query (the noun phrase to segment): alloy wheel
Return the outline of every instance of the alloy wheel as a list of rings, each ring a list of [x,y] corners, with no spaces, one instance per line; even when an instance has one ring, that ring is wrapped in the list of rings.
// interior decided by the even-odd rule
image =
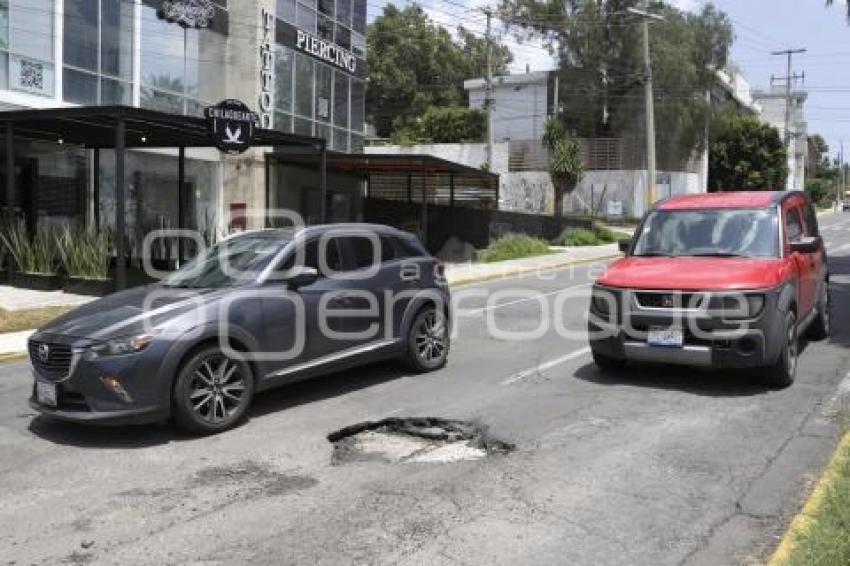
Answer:
[[[190,406],[193,412],[203,420],[212,423],[219,423],[228,419],[238,411],[245,401],[245,378],[238,364],[221,354],[215,354],[202,359],[191,376],[188,391]]]
[[[447,330],[443,316],[439,315],[436,310],[430,310],[421,317],[417,324],[415,335],[415,346],[417,354],[424,363],[431,365],[440,360],[446,355],[447,347]]]

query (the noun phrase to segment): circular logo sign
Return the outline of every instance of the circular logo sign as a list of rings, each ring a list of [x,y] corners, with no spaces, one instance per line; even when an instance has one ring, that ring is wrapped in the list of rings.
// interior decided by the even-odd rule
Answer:
[[[214,143],[221,151],[232,154],[242,153],[251,147],[254,137],[254,133],[259,121],[259,115],[252,111],[240,100],[228,99],[205,109],[205,116],[207,120],[210,135]]]

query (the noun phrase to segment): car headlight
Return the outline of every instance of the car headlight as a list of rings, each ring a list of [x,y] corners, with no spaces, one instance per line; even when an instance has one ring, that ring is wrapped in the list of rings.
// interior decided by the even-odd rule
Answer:
[[[761,294],[742,294],[740,295],[729,295],[718,297],[713,307],[719,310],[719,314],[727,319],[750,319],[759,316],[763,310],[765,305],[765,296]]]
[[[616,312],[617,300],[617,295],[609,290],[594,287],[591,298],[591,306],[593,311],[602,315],[609,315]]]
[[[144,350],[153,340],[153,335],[147,334],[140,335],[127,338],[121,338],[109,340],[105,342],[97,344],[89,348],[89,352],[92,357],[102,357],[120,355],[138,352]]]

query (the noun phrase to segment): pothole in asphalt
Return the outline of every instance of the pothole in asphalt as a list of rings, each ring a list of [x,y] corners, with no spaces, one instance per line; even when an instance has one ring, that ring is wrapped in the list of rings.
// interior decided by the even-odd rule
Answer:
[[[336,465],[358,461],[380,460],[396,463],[445,463],[466,460],[477,460],[493,455],[508,453],[515,448],[512,444],[493,438],[488,432],[486,426],[473,422],[428,417],[418,418],[388,418],[383,420],[358,423],[329,434],[327,438],[333,445],[332,463]]]

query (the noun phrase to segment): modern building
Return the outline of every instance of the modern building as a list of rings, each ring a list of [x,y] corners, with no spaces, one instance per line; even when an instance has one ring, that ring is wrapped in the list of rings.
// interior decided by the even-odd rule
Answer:
[[[493,77],[493,85],[492,124],[494,141],[499,142],[514,140],[539,140],[543,135],[546,121],[554,112],[554,102],[556,98],[556,87],[557,75],[553,70]],[[464,88],[468,94],[470,108],[484,110],[486,98],[486,80],[481,78],[464,81]]]
[[[204,108],[225,99],[240,99],[260,115],[261,127],[323,140],[330,151],[351,154],[362,153],[366,70],[365,55],[366,0],[0,0],[0,110],[42,109],[81,106],[129,106],[188,116],[203,116]],[[214,148],[186,148],[184,177],[191,227],[224,234],[230,230],[263,226],[265,211],[271,207],[293,208],[309,222],[319,219],[318,170],[290,163],[269,148],[258,147],[236,156],[224,155]],[[30,139],[25,132],[15,132],[17,211],[25,215],[23,193],[37,194],[38,216],[65,222],[98,217],[108,225],[114,221],[114,155],[107,149],[96,153],[84,146]],[[140,234],[151,228],[177,227],[178,150],[174,149],[135,149],[127,153],[126,176],[129,195],[126,210],[127,224]],[[327,184],[332,203],[328,220],[360,219],[365,183],[359,178],[328,174]],[[94,185],[102,187],[99,202],[91,199]]]
[[[786,184],[786,190],[803,190],[805,184],[806,164],[808,153],[808,136],[804,108],[808,95],[806,91],[799,89],[793,89],[791,93],[790,108],[790,136],[788,156],[789,175]],[[768,91],[757,91],[753,93],[754,98],[763,108],[761,119],[777,128],[781,137],[785,139],[786,109],[786,87],[775,86]]]

